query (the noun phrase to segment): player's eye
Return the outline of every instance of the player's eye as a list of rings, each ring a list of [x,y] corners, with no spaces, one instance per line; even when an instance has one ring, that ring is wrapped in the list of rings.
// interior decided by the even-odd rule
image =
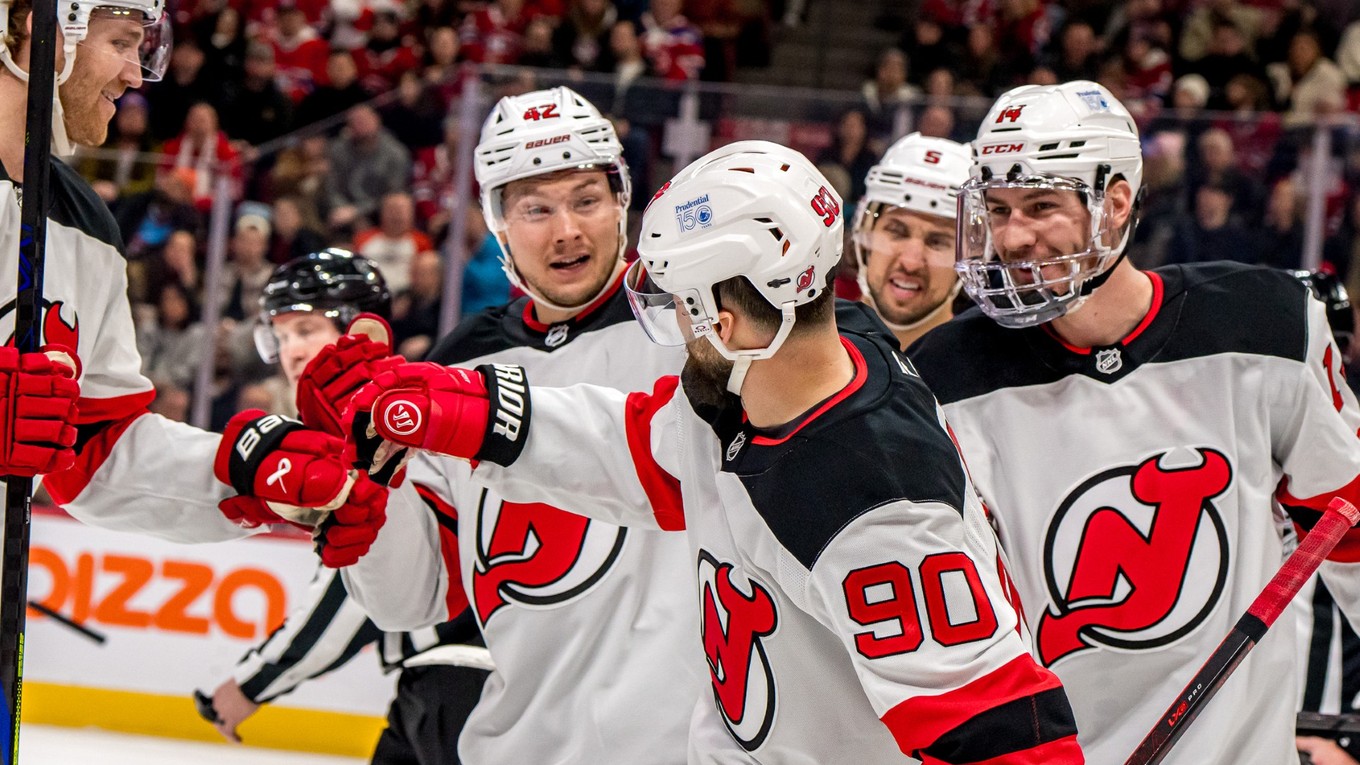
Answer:
[[[953,251],[955,243],[955,237],[941,234],[932,234],[926,238],[926,245],[929,249],[941,251],[948,250]]]

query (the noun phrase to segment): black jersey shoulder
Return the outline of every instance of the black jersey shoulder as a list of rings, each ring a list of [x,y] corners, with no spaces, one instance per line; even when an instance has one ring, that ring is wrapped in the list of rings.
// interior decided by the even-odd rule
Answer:
[[[556,352],[570,346],[573,341],[592,332],[635,320],[623,289],[618,289],[595,309],[574,319],[547,326],[531,326],[524,318],[530,299],[522,296],[505,305],[490,308],[465,318],[426,355],[426,360],[446,365],[452,365],[515,348],[528,347],[548,353]],[[555,337],[554,330],[562,333],[559,341],[549,344],[549,338]]]
[[[1170,266],[1157,270],[1165,285],[1164,310],[1174,309],[1176,313],[1175,333],[1157,355],[1156,360],[1161,362],[1226,353],[1241,353],[1303,361],[1307,350],[1307,288],[1290,274],[1276,269],[1228,262]]]
[[[933,397],[887,339],[845,334],[864,357],[867,377],[862,387],[780,443],[765,446],[756,438],[727,469],[740,477],[753,504],[781,544],[811,570],[822,551],[846,526],[863,514],[893,501],[942,502],[961,511],[966,483],[962,465],[951,439],[939,423]]]
[[[835,303],[835,317],[838,329],[842,333],[852,333],[870,337],[880,337],[895,348],[898,341],[891,331],[872,308],[863,303],[837,299]]]
[[[54,222],[77,230],[97,240],[104,242],[123,254],[123,242],[112,213],[83,177],[57,157],[51,157],[47,217]],[[4,168],[0,166],[0,180],[14,182]]]
[[[972,307],[921,337],[907,349],[906,353],[940,403],[947,404],[1004,388],[1055,382],[1067,374],[1062,370],[1035,363],[1027,336],[1040,330],[1003,328],[976,307]]]

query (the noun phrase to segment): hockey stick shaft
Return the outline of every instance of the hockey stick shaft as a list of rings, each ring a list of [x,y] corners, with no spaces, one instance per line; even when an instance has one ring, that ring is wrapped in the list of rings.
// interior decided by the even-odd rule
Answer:
[[[83,636],[95,643],[101,645],[107,641],[107,637],[103,634],[84,625],[45,605],[40,602],[33,601],[28,603],[28,608],[52,619]]]
[[[41,344],[40,338],[48,196],[57,35],[56,0],[34,0],[30,14],[31,24],[23,182],[14,339],[19,352],[37,352]],[[0,557],[0,685],[4,693],[4,732],[3,763],[17,765],[18,758],[27,598],[27,582],[33,482],[27,478],[6,480],[3,553]]]
[[[1192,722],[1284,610],[1326,557],[1337,545],[1344,534],[1360,521],[1360,511],[1341,497],[1332,499],[1327,510],[1209,658],[1167,709],[1124,765],[1156,765],[1162,761]]]

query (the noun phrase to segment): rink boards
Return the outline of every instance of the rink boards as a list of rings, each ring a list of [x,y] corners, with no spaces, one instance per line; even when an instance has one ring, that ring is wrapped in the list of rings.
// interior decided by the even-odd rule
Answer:
[[[102,646],[50,618],[29,610],[22,717],[25,722],[81,726],[209,741],[222,738],[195,713],[190,694],[197,688],[209,693],[228,676],[231,666],[252,646],[262,641],[302,597],[317,565],[309,540],[301,536],[264,536],[212,545],[179,545],[144,536],[101,530],[82,524],[55,510],[35,508],[30,563],[29,600],[41,603],[107,637]],[[246,743],[269,747],[365,756],[371,752],[393,692],[394,677],[383,677],[371,646],[342,668],[261,709],[239,729]]]

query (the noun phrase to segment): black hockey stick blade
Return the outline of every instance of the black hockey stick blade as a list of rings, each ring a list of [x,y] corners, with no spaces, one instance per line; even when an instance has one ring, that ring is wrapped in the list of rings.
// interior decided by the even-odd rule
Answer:
[[[30,56],[21,211],[21,221],[14,334],[15,345],[20,352],[36,352],[42,343],[40,339],[51,142],[57,36],[57,0],[34,0],[31,13]],[[32,479],[9,478],[6,482],[3,552],[0,556],[0,685],[3,689],[3,707],[0,711],[4,738],[0,756],[5,765],[17,765],[18,760],[27,597],[27,580],[31,519]]]
[[[29,609],[48,617],[97,644],[102,645],[107,642],[107,637],[102,633],[92,629],[37,601],[31,601],[27,604]]]
[[[1340,541],[1343,535],[1360,521],[1360,510],[1338,496],[1332,500],[1327,510],[1258,596],[1218,647],[1163,714],[1124,765],[1156,765],[1162,761],[1190,725],[1284,610],[1326,557]]]

